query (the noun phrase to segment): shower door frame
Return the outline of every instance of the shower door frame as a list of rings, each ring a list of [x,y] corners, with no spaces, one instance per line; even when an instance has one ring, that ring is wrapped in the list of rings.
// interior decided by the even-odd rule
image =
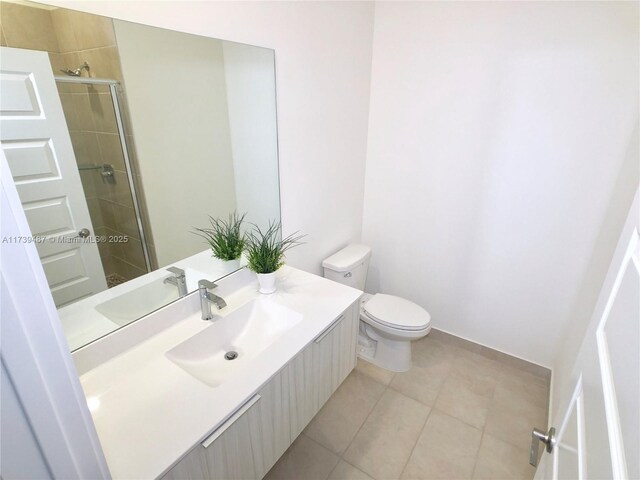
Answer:
[[[129,152],[129,146],[126,140],[126,135],[124,123],[122,119],[121,103],[119,93],[119,88],[121,84],[118,80],[97,78],[64,76],[54,76],[56,82],[77,84],[94,85],[104,85],[109,87],[112,103],[114,110],[119,137],[125,165],[134,208],[135,215],[143,251],[147,273],[153,272],[144,227],[142,220],[141,211],[138,194],[133,174]]]

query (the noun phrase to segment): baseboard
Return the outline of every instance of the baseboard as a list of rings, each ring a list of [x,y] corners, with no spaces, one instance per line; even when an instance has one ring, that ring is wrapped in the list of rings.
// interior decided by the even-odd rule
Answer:
[[[439,328],[432,328],[429,336],[439,339],[443,341],[493,360],[496,360],[545,379],[550,383],[551,377],[551,369],[534,363],[516,356],[512,355],[453,334]]]

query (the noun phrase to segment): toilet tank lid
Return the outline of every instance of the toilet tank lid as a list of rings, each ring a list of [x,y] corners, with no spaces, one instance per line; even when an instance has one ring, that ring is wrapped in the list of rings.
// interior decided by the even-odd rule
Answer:
[[[338,272],[342,272],[350,270],[362,263],[370,257],[371,253],[370,247],[360,244],[351,244],[330,256],[322,262],[322,267]]]

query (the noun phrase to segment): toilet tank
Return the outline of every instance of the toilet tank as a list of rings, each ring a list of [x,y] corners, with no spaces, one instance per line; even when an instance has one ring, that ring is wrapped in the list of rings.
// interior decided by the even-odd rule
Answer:
[[[351,244],[327,258],[322,263],[325,278],[347,285],[360,290],[364,290],[371,253],[371,249],[368,246],[360,244]]]

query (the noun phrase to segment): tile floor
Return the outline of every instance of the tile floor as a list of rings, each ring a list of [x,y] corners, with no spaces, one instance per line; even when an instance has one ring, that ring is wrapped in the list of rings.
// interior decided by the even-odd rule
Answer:
[[[120,275],[116,274],[111,274],[106,276],[107,286],[109,288],[111,288],[126,282],[128,280],[126,279]]]
[[[531,479],[536,471],[528,463],[528,451],[532,426],[547,427],[549,371],[542,368],[432,329],[430,334],[413,345],[413,367],[408,373],[394,374],[359,360],[358,365],[268,474],[267,480],[426,479]]]

